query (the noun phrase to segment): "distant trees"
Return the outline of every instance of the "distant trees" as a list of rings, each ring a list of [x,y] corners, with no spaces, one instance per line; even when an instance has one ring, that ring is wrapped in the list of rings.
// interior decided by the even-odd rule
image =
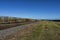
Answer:
[[[8,21],[10,23],[16,23],[17,19],[18,18],[13,17],[15,18],[9,18]]]
[[[20,23],[29,22],[33,22],[38,20],[29,19],[25,18],[20,18],[12,17],[2,16],[4,17],[0,17],[0,23]]]
[[[0,24],[2,22],[2,18],[0,16]]]
[[[6,19],[9,17],[0,17],[0,23],[5,23],[9,20]]]

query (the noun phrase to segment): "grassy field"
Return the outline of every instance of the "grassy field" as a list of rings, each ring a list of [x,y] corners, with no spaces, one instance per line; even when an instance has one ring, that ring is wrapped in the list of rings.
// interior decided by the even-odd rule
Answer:
[[[33,24],[34,26],[32,26],[30,27],[31,30],[28,29],[25,29],[26,31],[24,31],[24,32],[22,31],[21,33],[23,32],[23,35],[22,36],[19,36],[19,38],[17,38],[18,40],[60,40],[60,23],[57,22],[52,22],[52,21],[41,21],[39,24],[35,25]],[[31,28],[31,27],[33,27]],[[26,33],[26,34],[25,34]],[[21,34],[20,35],[21,35]],[[25,36],[24,36],[25,35]]]
[[[60,22],[47,21],[39,21],[39,23],[30,25],[30,26],[23,29],[20,30],[22,31],[18,31],[15,36],[12,37],[10,34],[11,37],[10,39],[8,37],[8,35],[6,40],[56,40],[60,40]],[[19,30],[18,28],[17,30]]]

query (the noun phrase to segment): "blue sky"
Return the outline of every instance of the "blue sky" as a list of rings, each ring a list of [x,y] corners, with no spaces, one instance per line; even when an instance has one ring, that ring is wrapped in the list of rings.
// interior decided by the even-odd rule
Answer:
[[[7,0],[3,1],[5,0],[1,1],[0,2],[0,16],[9,16],[16,17],[27,18],[40,19],[60,19],[60,1],[58,0],[22,0],[24,1],[20,0],[14,0],[16,1],[12,0],[7,1],[9,0]]]

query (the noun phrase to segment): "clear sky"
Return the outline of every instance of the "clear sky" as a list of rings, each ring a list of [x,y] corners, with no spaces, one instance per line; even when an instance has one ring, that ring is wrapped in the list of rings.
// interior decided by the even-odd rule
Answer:
[[[9,0],[7,0],[3,1],[5,0],[1,1],[0,2],[0,16],[9,16],[16,17],[27,18],[40,19],[60,19],[60,1],[58,0],[22,0],[24,1],[20,0],[14,0],[16,1],[12,0],[7,1]]]

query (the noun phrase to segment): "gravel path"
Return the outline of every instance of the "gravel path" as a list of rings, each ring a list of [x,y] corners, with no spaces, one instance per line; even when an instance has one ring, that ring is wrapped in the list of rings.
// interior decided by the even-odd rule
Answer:
[[[10,36],[9,35],[17,33],[17,31],[18,31],[25,28],[30,26],[30,25],[38,23],[39,22],[36,22],[34,23],[29,24],[25,25],[27,24],[24,25],[15,27],[2,30],[0,30],[0,40],[5,40],[6,36]]]

